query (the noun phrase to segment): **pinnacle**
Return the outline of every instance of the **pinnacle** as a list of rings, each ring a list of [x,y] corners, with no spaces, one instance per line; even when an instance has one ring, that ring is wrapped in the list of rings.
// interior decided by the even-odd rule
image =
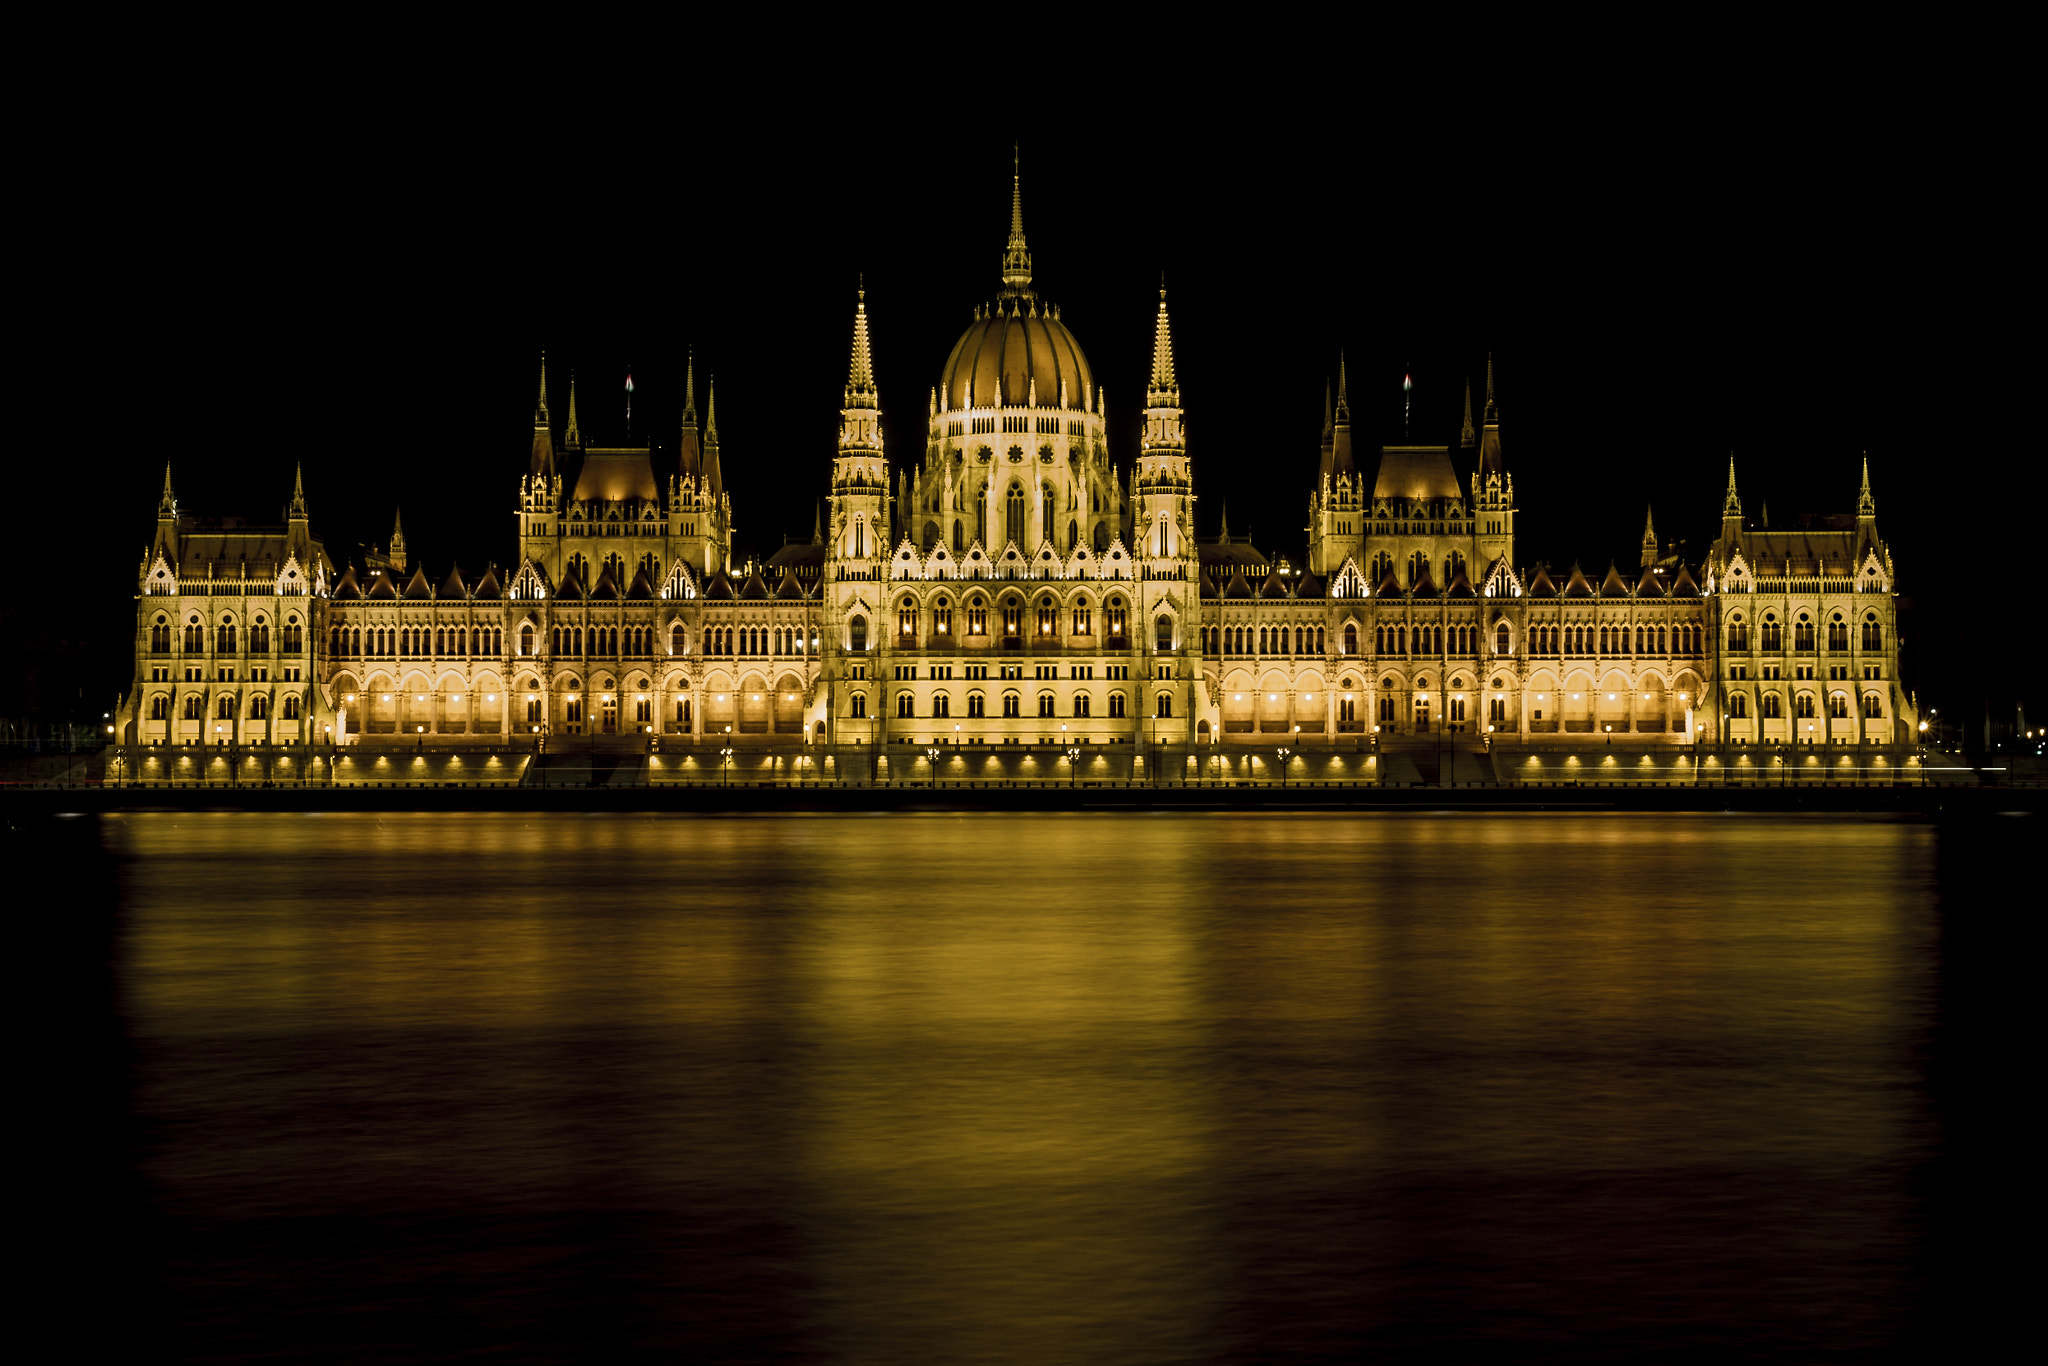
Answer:
[[[1162,276],[1162,282],[1155,332],[1155,349],[1150,386],[1158,391],[1170,390],[1176,387],[1169,318]]]
[[[545,351],[541,355],[539,390],[537,405],[534,422],[536,426],[545,426],[549,420],[547,404]]]

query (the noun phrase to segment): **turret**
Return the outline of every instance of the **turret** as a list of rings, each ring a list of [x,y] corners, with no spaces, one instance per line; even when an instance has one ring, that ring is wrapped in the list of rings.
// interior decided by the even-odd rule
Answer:
[[[1640,567],[1644,570],[1649,570],[1655,565],[1659,557],[1659,541],[1654,531],[1653,520],[1650,510],[1646,508],[1646,522],[1641,545],[1641,558]]]
[[[1474,548],[1481,572],[1498,559],[1513,564],[1515,505],[1512,476],[1506,471],[1501,442],[1499,414],[1495,394],[1493,360],[1488,353],[1482,423],[1477,435],[1478,464],[1472,480],[1475,528],[1478,532]],[[1464,425],[1461,437],[1467,449],[1472,445],[1471,391],[1468,382]]]
[[[1193,497],[1178,384],[1175,373],[1165,288],[1162,282],[1156,319],[1154,356],[1146,397],[1145,422],[1135,482],[1137,503],[1135,528],[1141,543],[1133,548],[1140,558],[1157,562],[1193,555],[1189,534],[1193,518]]]
[[[892,537],[889,519],[889,483],[864,288],[858,290],[851,342],[848,377],[842,393],[841,422],[833,471],[831,498],[831,524],[827,538],[833,558],[865,562],[888,554]]]
[[[389,549],[389,559],[394,571],[403,572],[407,567],[407,556],[406,543],[402,528],[402,519],[399,512],[394,512],[394,526]]]

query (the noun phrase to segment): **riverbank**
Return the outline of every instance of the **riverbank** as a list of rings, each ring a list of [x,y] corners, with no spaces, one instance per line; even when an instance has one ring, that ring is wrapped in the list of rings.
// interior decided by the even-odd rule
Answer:
[[[1810,786],[1671,787],[1596,783],[1534,787],[1400,788],[1374,786],[1288,786],[1274,785],[932,787],[682,786],[563,788],[450,786],[314,787],[14,788],[0,792],[0,812],[8,817],[148,811],[438,811],[541,812],[853,813],[907,810],[962,811],[1199,810],[1436,811],[1791,812],[1923,815],[2048,811],[2048,787]]]

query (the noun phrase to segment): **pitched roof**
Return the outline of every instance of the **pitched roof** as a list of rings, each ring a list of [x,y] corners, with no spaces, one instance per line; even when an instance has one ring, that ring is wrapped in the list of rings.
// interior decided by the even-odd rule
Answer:
[[[1233,572],[1222,594],[1225,599],[1251,599],[1256,595],[1242,573]]]
[[[460,599],[469,596],[467,587],[458,566],[451,566],[450,572],[439,591],[438,597]]]
[[[1478,596],[1461,564],[1456,570],[1452,579],[1446,590],[1446,596],[1456,598],[1470,598]]]
[[[1631,596],[1629,587],[1621,578],[1615,565],[1610,562],[1610,566],[1600,585],[1599,594],[1602,598],[1625,598]]]
[[[1539,565],[1528,581],[1527,592],[1530,597],[1553,598],[1559,596],[1559,590],[1550,577],[1545,567]]]
[[[336,600],[361,600],[363,594],[353,566],[348,566],[333,588],[332,595]]]
[[[1383,447],[1372,499],[1403,499],[1418,501],[1462,497],[1448,447],[1389,446]]]
[[[770,590],[757,569],[748,574],[738,593],[741,600],[756,601],[768,600],[771,596]]]
[[[778,600],[802,600],[808,596],[805,587],[796,574],[783,574],[775,588],[773,596]]]
[[[1593,586],[1586,578],[1581,567],[1575,564],[1562,591],[1562,596],[1566,598],[1590,598],[1596,596]]]
[[[708,600],[734,600],[736,596],[730,576],[725,571],[720,571],[710,577],[704,586],[704,597]]]
[[[1687,567],[1681,562],[1671,588],[1672,596],[1682,598],[1697,598],[1701,595],[1697,584]]]
[[[1267,575],[1259,590],[1259,597],[1269,599],[1282,599],[1290,596],[1289,586],[1276,570]]]
[[[1636,596],[1640,597],[1657,598],[1667,596],[1667,591],[1663,582],[1651,567],[1644,569],[1635,589]]]
[[[628,589],[626,596],[628,601],[651,601],[654,597],[654,591],[646,568],[642,567],[635,575]]]
[[[373,600],[395,600],[400,596],[397,589],[388,573],[380,570],[373,572],[372,580],[366,596]]]
[[[588,596],[581,575],[573,563],[565,567],[561,582],[556,588],[556,596],[563,599],[582,600]]]

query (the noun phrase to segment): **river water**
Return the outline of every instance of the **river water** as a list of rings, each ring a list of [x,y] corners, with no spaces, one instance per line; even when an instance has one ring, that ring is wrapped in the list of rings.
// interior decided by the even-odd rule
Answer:
[[[104,858],[80,905],[106,907],[104,1005],[119,1066],[118,1120],[97,1153],[127,1169],[101,1204],[159,1355],[205,1360],[805,1360],[889,1363],[1378,1360],[1888,1360],[1959,1343],[1998,1312],[1976,1226],[1998,1150],[1985,1049],[2004,1025],[1971,995],[1995,981],[2002,858],[2034,837],[2030,817],[1957,828],[1915,821],[1723,816],[1119,814],[1096,815],[630,816],[139,814],[85,821]]]

